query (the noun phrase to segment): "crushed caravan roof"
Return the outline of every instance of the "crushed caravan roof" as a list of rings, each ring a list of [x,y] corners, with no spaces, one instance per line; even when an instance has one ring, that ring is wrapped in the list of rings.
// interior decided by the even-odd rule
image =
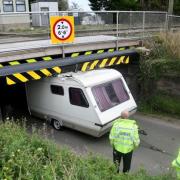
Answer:
[[[108,80],[112,80],[118,78],[120,78],[120,73],[113,69],[103,69],[101,70],[96,70],[84,72],[80,72],[74,73],[74,72],[65,74],[62,76],[63,75],[59,75],[59,77],[70,77],[79,82],[85,87],[93,86],[96,85],[96,81],[97,83],[97,84],[106,82]]]

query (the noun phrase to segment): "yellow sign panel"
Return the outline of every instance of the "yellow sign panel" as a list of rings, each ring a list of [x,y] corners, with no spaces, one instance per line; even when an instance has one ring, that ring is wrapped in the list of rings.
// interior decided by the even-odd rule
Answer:
[[[51,16],[50,18],[51,34],[51,42],[52,44],[65,43],[70,43],[74,41],[74,17],[72,16]]]

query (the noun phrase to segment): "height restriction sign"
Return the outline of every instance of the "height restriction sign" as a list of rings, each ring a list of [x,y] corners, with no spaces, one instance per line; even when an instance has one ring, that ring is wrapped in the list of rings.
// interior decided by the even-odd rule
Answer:
[[[69,43],[74,41],[74,17],[72,16],[51,16],[50,18],[51,34],[51,40],[52,44],[65,43]]]

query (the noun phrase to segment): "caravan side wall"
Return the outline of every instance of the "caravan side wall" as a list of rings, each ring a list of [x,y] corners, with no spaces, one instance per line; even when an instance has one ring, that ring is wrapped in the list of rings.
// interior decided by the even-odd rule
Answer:
[[[32,114],[41,118],[49,120],[54,119],[61,121],[63,125],[80,131],[94,136],[98,136],[97,134],[101,127],[95,126],[95,123],[100,123],[100,122],[96,113],[92,105],[92,103],[87,94],[85,89],[84,88],[77,85],[65,84],[54,82],[42,80],[43,81],[37,81],[31,82],[27,84],[27,98],[30,111]],[[89,108],[73,105],[71,104],[69,98],[69,89],[70,87],[74,87],[82,89],[86,97],[89,104]],[[50,85],[58,85],[62,86],[64,90],[64,94],[63,96],[54,94],[52,94],[50,87]]]

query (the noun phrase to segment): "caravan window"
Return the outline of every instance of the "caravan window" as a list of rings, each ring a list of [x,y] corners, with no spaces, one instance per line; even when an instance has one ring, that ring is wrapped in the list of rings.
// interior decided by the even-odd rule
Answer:
[[[83,92],[80,88],[69,88],[69,93],[70,103],[73,105],[80,106],[88,108],[89,106],[88,102]]]
[[[25,0],[16,0],[16,11],[19,12],[25,12],[26,10]]]
[[[99,85],[92,88],[92,92],[95,98],[97,104],[99,108],[102,112],[111,108],[128,100],[129,98],[129,96],[125,88],[121,79],[120,79],[110,82]]]
[[[52,94],[63,95],[64,95],[64,90],[62,86],[55,85],[51,85],[51,90]]]
[[[13,0],[4,0],[3,3],[3,8],[4,12],[13,12],[14,11],[13,6]]]

